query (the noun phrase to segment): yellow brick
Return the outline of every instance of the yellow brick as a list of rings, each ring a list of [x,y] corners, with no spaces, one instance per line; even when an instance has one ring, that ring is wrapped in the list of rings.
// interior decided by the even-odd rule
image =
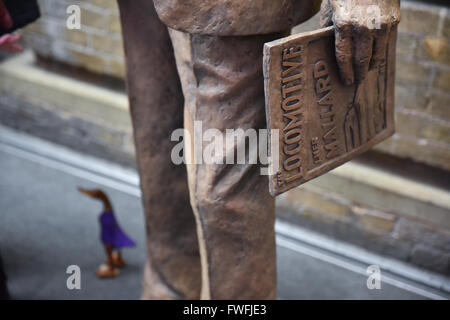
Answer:
[[[116,60],[110,60],[108,64],[108,73],[113,76],[116,77],[121,78],[125,78],[125,73],[126,73],[124,61]]]
[[[442,68],[443,69],[437,69],[436,71],[436,75],[433,83],[433,87],[444,92],[450,92],[450,71],[446,69]],[[443,105],[442,108],[444,108],[448,110],[448,105]]]
[[[403,32],[412,32],[420,34],[434,35],[437,33],[439,20],[439,12],[436,10],[433,11],[429,10],[424,10],[422,7],[410,5],[412,6],[405,7],[403,6],[401,13],[402,19],[399,25],[399,30]]]
[[[92,71],[98,73],[104,73],[105,71],[105,66],[106,64],[103,58],[98,56],[82,52],[72,50],[70,53],[76,60],[78,65],[90,71]]]
[[[431,94],[430,101],[430,113],[434,116],[436,116],[444,120],[449,121],[450,121],[450,97],[447,95],[433,93],[435,94]],[[450,77],[448,80],[450,81]]]
[[[355,206],[352,211],[356,214],[361,225],[366,228],[371,229],[375,229],[380,230],[389,231],[393,230],[396,221],[396,217],[394,215],[379,211]]]
[[[428,139],[449,145],[450,145],[450,127],[447,123],[435,121],[429,121],[431,122],[427,122],[423,129],[423,136]],[[450,106],[446,106],[447,108]]]
[[[81,19],[82,29],[84,25],[85,26],[92,27],[97,29],[106,30],[107,28],[107,17],[104,15],[86,9],[82,9],[81,12]]]
[[[328,224],[333,224],[337,221],[337,217],[331,215],[327,215],[314,210],[307,208],[303,208],[305,209],[301,212],[301,216],[306,219],[314,221],[320,221],[324,222]]]
[[[118,7],[116,1],[108,0],[90,0],[89,2],[99,7],[105,8],[106,9],[110,9],[114,11],[118,11]]]
[[[395,99],[396,107],[398,107],[416,110],[422,112],[426,112],[429,96],[428,98],[427,89],[428,88],[418,87],[413,90],[409,87],[411,86],[398,84],[395,88]]]
[[[287,194],[287,199],[293,203],[303,207],[307,207],[317,211],[319,211],[327,215],[331,215],[339,217],[348,217],[351,211],[347,206],[326,198],[318,194],[318,193],[307,190],[303,187],[302,187],[291,190]]]
[[[82,30],[75,30],[77,29],[72,30],[66,29],[66,40],[69,42],[79,44],[85,46],[87,46],[87,37],[86,33]]]
[[[422,136],[422,130],[427,121],[422,118],[417,116],[416,113],[404,112],[397,112],[395,115],[396,127],[396,131],[400,134],[405,136],[416,137],[418,138]]]
[[[122,56],[123,54],[123,47],[122,42],[120,38],[114,38],[108,35],[91,35],[91,46],[96,50],[102,51],[108,53],[118,56]]]
[[[447,147],[440,144],[433,144],[426,141],[419,143],[418,138],[413,138],[398,136],[399,139],[393,140],[393,145],[391,151],[391,153],[397,156],[409,158],[413,159],[416,161],[425,163],[448,170],[450,170],[450,149]]]
[[[440,37],[427,37],[422,41],[420,42],[415,51],[414,56],[419,58],[436,62],[443,64],[450,65],[450,56],[448,40],[444,38]]]
[[[396,77],[398,82],[405,84],[412,84],[422,86],[424,87],[428,85],[429,78],[431,73],[431,67],[423,64],[419,64],[415,61],[404,59],[398,56],[397,63],[397,70],[399,70]]]
[[[416,46],[420,39],[418,36],[404,33],[399,33],[398,35],[396,52],[398,53],[396,54],[401,54],[407,56],[411,55],[413,51],[413,48]]]
[[[115,16],[109,16],[108,19],[108,30],[113,33],[120,34],[121,34],[121,26],[119,17]]]

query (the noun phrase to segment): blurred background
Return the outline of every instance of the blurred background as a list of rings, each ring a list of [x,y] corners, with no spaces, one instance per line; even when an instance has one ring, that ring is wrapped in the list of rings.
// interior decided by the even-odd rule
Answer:
[[[119,18],[116,2],[111,0],[39,0],[42,18],[20,31],[26,51],[21,54],[0,54],[0,250],[8,279],[9,290],[13,298],[22,299],[86,298],[139,299],[142,268],[145,260],[145,234],[133,145],[132,132],[124,81],[124,60]],[[402,4],[402,21],[399,26],[396,85],[396,134],[361,157],[279,197],[277,201],[277,222],[279,299],[438,299],[450,297],[450,11],[446,1],[406,1]],[[81,195],[75,189],[79,186],[103,188],[110,196],[121,226],[138,241],[138,247],[124,252],[129,265],[117,279],[104,281],[95,278],[95,267],[105,259],[98,237],[98,215],[101,205]],[[65,269],[71,264],[78,264],[82,270],[82,290],[67,290]],[[81,7],[81,30],[66,29],[67,7],[73,3]],[[381,269],[382,285],[381,290],[368,290],[366,267],[377,264]],[[317,16],[292,31],[300,32],[319,28]]]

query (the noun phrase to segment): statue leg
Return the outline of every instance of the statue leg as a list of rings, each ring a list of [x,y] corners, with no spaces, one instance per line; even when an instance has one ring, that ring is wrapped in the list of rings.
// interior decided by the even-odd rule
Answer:
[[[188,164],[188,176],[191,202],[196,218],[202,267],[202,299],[273,299],[276,295],[276,270],[274,224],[274,198],[268,193],[268,177],[260,175],[260,166],[256,164]],[[241,37],[223,37],[189,34],[169,29],[174,46],[176,59],[185,97],[185,127],[194,138],[194,121],[201,121],[203,131],[212,128],[218,129],[225,137],[226,129],[262,129],[266,127],[262,66],[263,43],[279,38],[281,34]],[[187,155],[193,155],[193,143],[186,145]],[[203,143],[204,147],[209,143]]]
[[[119,5],[126,59],[127,75],[127,84],[141,186],[146,222],[148,259],[145,268],[142,299],[199,299],[201,282],[200,269],[200,262],[194,217],[189,202],[189,196],[185,166],[175,166],[171,160],[171,151],[175,143],[170,140],[171,132],[183,126],[183,97],[174,59],[172,45],[166,28],[157,17],[151,0],[118,0]]]

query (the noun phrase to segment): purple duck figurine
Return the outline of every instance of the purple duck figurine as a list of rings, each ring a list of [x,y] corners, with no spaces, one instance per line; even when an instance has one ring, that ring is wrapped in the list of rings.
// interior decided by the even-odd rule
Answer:
[[[89,190],[81,188],[77,188],[80,192],[92,198],[102,201],[104,208],[99,218],[101,229],[101,240],[104,245],[107,257],[106,264],[102,264],[97,270],[97,276],[101,278],[109,278],[116,277],[119,273],[119,269],[125,265],[125,262],[120,253],[120,249],[126,247],[135,247],[136,245],[134,241],[121,229],[114,215],[111,203],[105,193],[99,189]]]

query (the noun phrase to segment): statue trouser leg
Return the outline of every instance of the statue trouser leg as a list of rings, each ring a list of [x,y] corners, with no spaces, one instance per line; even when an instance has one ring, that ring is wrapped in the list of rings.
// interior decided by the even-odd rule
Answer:
[[[183,97],[173,55],[173,51],[167,29],[160,21],[155,12],[152,1],[144,0],[119,0],[127,70],[127,83],[137,156],[146,221],[148,259],[145,268],[142,298],[147,299],[199,299],[201,282],[200,269],[200,262],[194,217],[189,202],[189,196],[185,166],[175,166],[171,160],[171,151],[174,144],[170,139],[171,133],[183,125]]]
[[[268,178],[260,174],[260,166],[253,164],[188,164],[188,175],[191,204],[196,217],[202,268],[202,289],[201,298],[206,299],[274,299],[276,294],[276,271],[274,221],[274,198],[268,193]],[[225,137],[226,129],[262,129],[266,127],[262,66],[263,43],[279,38],[281,34],[245,37],[220,37],[204,35],[194,35],[170,30],[179,72],[185,97],[185,127],[194,138],[194,122],[200,121],[203,131],[213,128],[219,130]],[[188,158],[194,153],[194,139],[186,146]],[[210,143],[203,143],[204,147]]]

